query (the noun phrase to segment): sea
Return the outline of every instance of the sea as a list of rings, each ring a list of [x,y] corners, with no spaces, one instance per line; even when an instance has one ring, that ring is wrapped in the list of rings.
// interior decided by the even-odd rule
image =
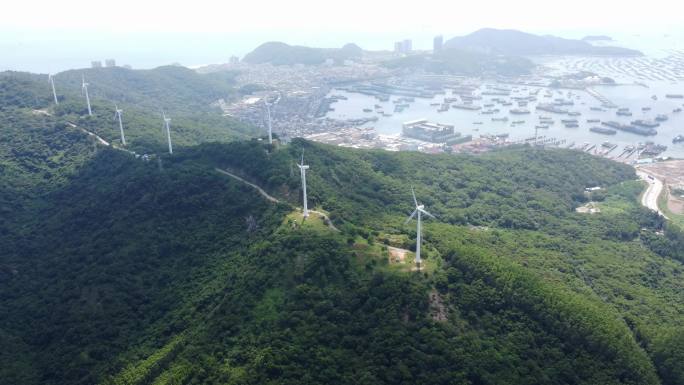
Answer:
[[[637,43],[645,40],[635,36],[629,36],[620,41],[596,43],[641,49],[645,56],[632,58],[606,57],[537,57],[532,59],[545,68],[545,73],[552,75],[569,74],[584,70],[614,79],[620,85],[610,86],[597,85],[592,88],[620,108],[628,108],[632,113],[631,117],[617,116],[615,108],[595,112],[591,107],[601,107],[601,102],[585,91],[499,84],[483,79],[480,86],[473,94],[479,94],[489,86],[514,89],[510,97],[486,96],[474,103],[480,105],[492,103],[491,99],[530,95],[540,88],[537,94],[538,101],[528,103],[529,115],[512,115],[508,110],[518,105],[508,107],[494,104],[501,112],[491,115],[484,115],[479,111],[452,109],[440,113],[435,103],[441,103],[445,97],[453,97],[451,89],[433,98],[416,98],[403,112],[394,112],[394,101],[401,96],[392,96],[388,102],[379,102],[375,97],[333,89],[330,95],[343,95],[348,98],[331,105],[335,109],[326,116],[335,119],[350,119],[377,116],[378,121],[366,123],[365,127],[373,127],[378,134],[389,135],[399,135],[404,122],[421,119],[455,126],[455,130],[464,135],[471,135],[475,138],[483,134],[508,134],[511,141],[524,140],[535,136],[562,140],[566,146],[574,143],[577,148],[586,143],[599,146],[606,141],[619,146],[609,155],[618,156],[624,147],[650,141],[668,147],[660,156],[684,158],[684,143],[672,144],[673,137],[684,134],[684,112],[673,112],[679,108],[684,109],[684,99],[667,99],[666,94],[684,94],[684,39],[664,36],[659,39],[650,38],[648,46],[640,47]],[[615,135],[607,135],[591,132],[589,128],[600,125],[586,120],[615,121],[627,124],[636,119],[653,120],[660,114],[667,116],[667,120],[660,123],[655,136],[646,136],[620,131]],[[581,113],[579,117],[534,110],[538,103],[549,103],[557,98],[573,101],[574,105],[562,108]],[[539,123],[539,116],[549,116],[556,122],[547,129],[535,129]],[[579,128],[565,128],[560,119],[578,119]],[[383,110],[393,115],[384,116],[374,111],[365,113],[362,109],[372,109],[375,104],[381,105]],[[508,122],[491,121],[505,116],[509,118]],[[521,121],[525,123],[512,125],[512,121]],[[549,98],[545,97],[548,91],[553,95]]]

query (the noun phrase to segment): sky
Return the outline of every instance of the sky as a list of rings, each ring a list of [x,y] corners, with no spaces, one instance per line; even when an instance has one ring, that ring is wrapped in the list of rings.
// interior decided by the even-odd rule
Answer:
[[[131,64],[139,69],[177,62],[188,66],[227,61],[231,55],[242,56],[262,42],[277,40],[292,44],[326,47],[340,46],[352,41],[367,49],[390,49],[394,40],[413,38],[415,48],[430,48],[432,35],[442,34],[447,38],[468,33],[484,27],[517,29],[535,33],[545,33],[577,39],[586,34],[649,34],[656,36],[682,30],[681,6],[671,0],[650,0],[647,7],[643,2],[604,0],[576,0],[565,2],[530,0],[502,1],[479,0],[472,2],[423,0],[419,2],[406,2],[398,0],[350,0],[338,1],[304,0],[274,1],[142,0],[120,0],[103,3],[91,0],[25,1],[9,0],[3,6],[0,16],[0,70],[26,70],[36,72],[54,72],[70,68],[88,66],[91,60],[117,59],[119,64]]]

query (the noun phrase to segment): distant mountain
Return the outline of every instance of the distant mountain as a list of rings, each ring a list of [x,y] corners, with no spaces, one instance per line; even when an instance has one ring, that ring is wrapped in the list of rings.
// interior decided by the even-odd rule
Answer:
[[[605,35],[589,35],[584,37],[580,40],[587,41],[612,41],[614,40],[610,37]]]
[[[448,49],[435,54],[411,55],[386,61],[384,65],[389,68],[401,68],[415,70],[421,70],[432,73],[477,76],[485,74],[491,74],[507,76],[515,76],[529,74],[534,65],[529,59],[518,56],[500,56],[458,49]]]
[[[514,30],[501,30],[488,28],[482,29],[465,36],[452,38],[445,43],[446,49],[459,49],[491,54],[512,55],[595,55],[618,56],[642,56],[641,52],[630,49],[618,47],[596,47],[585,41],[560,38],[548,35],[542,36],[536,35]]]
[[[294,46],[279,42],[268,42],[261,45],[244,57],[242,61],[252,64],[257,64],[270,63],[274,65],[291,65],[295,64],[316,65],[324,63],[326,59],[332,59],[337,62],[341,62],[348,59],[360,58],[363,54],[363,50],[356,44],[347,44],[338,49],[314,48],[302,46]]]

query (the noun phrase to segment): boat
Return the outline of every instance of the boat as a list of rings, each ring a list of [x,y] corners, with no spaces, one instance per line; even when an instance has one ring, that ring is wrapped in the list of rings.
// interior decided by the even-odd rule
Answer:
[[[481,125],[484,123],[480,121],[476,121],[478,122],[474,122],[471,124],[477,125]]]
[[[527,109],[523,108],[514,108],[509,111],[512,114],[519,114],[517,115],[524,114],[528,114],[531,112]]]
[[[560,121],[564,124],[578,124],[578,120],[576,119],[563,119]]]
[[[526,122],[523,120],[516,120],[518,121],[514,121],[511,123],[516,124],[523,124]]]
[[[569,112],[568,115],[571,116],[580,116],[581,114],[581,112],[573,111],[574,112]]]
[[[684,135],[680,135],[682,134],[678,135],[674,138],[673,138],[672,142],[673,144],[676,143],[684,142]]]
[[[614,129],[602,127],[595,126],[590,128],[590,131],[593,132],[601,134],[610,135],[614,135],[618,132]]]
[[[666,98],[675,99],[680,99],[684,98],[684,95],[680,94],[666,94],[665,96]]]
[[[650,120],[646,120],[638,119],[640,120],[635,120],[630,123],[633,125],[654,128],[659,126],[660,124],[657,122]]]
[[[632,112],[627,108],[621,108],[617,110],[616,115],[621,116],[632,116]]]
[[[651,109],[651,107],[642,107],[642,111],[650,111]]]
[[[494,117],[490,119],[493,121],[507,122],[508,121],[508,117],[496,118]]]
[[[548,129],[549,127],[549,125],[543,124],[539,125],[535,125],[535,129]]]
[[[587,123],[600,123],[600,119],[587,119]]]
[[[651,127],[647,127],[631,125],[623,124],[619,122],[613,121],[608,121],[606,122],[602,122],[602,126],[603,125],[619,130],[633,133],[646,136],[651,135],[657,135],[657,130]]]
[[[372,112],[373,110],[369,108],[365,108],[364,107],[363,112]]]
[[[599,107],[590,107],[590,110],[593,111],[597,111],[601,112],[606,111],[603,108]]]
[[[682,108],[675,108],[673,111],[673,113],[677,113],[682,112]]]
[[[656,116],[655,120],[661,122],[666,121],[668,120],[668,116],[663,114],[660,114]]]
[[[566,123],[565,126],[567,128],[577,128],[580,126],[576,123]]]
[[[654,100],[658,100],[658,97],[656,95],[652,95],[651,99],[652,98]]]

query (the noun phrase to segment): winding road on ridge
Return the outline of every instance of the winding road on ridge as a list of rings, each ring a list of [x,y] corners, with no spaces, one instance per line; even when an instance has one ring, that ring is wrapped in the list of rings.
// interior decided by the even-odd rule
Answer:
[[[274,197],[269,194],[259,186],[247,181],[241,177],[230,172],[219,168],[215,168],[216,171],[220,173],[231,177],[255,189],[264,197],[268,200],[274,203],[280,203],[280,200]],[[339,231],[325,213],[315,210],[309,210],[310,213],[314,213],[318,215],[323,218],[324,222],[331,229],[335,231]]]
[[[667,219],[668,219],[666,215],[659,209],[658,204],[658,199],[664,187],[662,181],[643,171],[637,169],[637,174],[640,178],[648,183],[648,186],[641,198],[641,204],[646,207],[656,212],[660,215]]]

